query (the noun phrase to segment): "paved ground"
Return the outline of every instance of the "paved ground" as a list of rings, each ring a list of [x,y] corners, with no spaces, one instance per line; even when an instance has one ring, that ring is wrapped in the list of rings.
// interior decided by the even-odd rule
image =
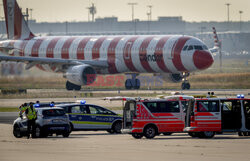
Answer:
[[[250,161],[250,137],[238,137],[240,136],[230,134],[226,135],[218,135],[213,139],[202,139],[192,138],[185,134],[175,134],[172,136],[159,136],[152,140],[144,139],[137,140],[132,138],[130,135],[111,135],[105,132],[73,132],[68,139],[60,137],[62,136],[37,139],[29,139],[23,138],[17,139],[12,134],[12,129],[11,125],[5,124],[0,124],[0,160],[5,161],[15,161],[13,160],[24,161],[32,160],[41,161],[56,161],[54,160],[66,161],[70,160],[75,161],[141,161],[164,161],[168,160],[181,161],[196,161],[200,160],[205,161],[223,161],[221,160],[230,161],[236,161],[234,160],[246,161]]]

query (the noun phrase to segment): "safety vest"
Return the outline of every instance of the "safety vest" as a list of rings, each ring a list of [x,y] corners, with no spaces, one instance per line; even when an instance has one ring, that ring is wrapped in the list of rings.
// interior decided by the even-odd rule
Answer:
[[[33,107],[33,109],[30,107],[27,108],[28,112],[26,115],[28,119],[29,120],[36,119],[37,116],[36,111]]]
[[[27,106],[22,106],[19,110],[23,112],[29,107]]]

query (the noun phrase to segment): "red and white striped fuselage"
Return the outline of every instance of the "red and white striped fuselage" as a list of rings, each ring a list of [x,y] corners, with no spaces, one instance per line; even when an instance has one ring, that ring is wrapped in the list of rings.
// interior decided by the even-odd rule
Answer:
[[[180,73],[187,72],[187,73],[199,70],[204,70],[211,66],[213,62],[213,58],[210,52],[202,41],[194,37],[178,35],[167,35],[139,36],[133,35],[135,36],[89,36],[73,37],[69,36],[57,37],[52,36],[48,37],[36,37],[26,40],[9,40],[0,42],[0,46],[10,46],[16,49],[18,49],[9,54],[16,56],[33,57],[50,58],[54,58],[76,60],[100,60],[107,61],[109,67],[97,70],[97,74],[112,74],[128,72],[145,73]],[[52,64],[39,64],[38,67],[43,70],[50,71],[62,71]]]

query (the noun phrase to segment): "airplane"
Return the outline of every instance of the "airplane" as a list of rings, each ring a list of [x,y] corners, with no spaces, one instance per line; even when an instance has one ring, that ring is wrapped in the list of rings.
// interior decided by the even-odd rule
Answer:
[[[159,74],[163,76],[168,76],[172,81],[177,82],[183,81],[181,87],[183,89],[190,89],[190,84],[187,78],[191,72],[204,70],[210,67],[214,61],[212,53],[218,51],[218,45],[210,50],[202,41],[195,37],[182,35],[136,35],[102,36],[48,36],[40,37],[33,34],[27,24],[16,0],[3,0],[3,3],[8,40],[0,41],[0,51],[6,55],[0,57],[0,61],[13,61],[26,63],[25,69],[29,69],[35,66],[42,70],[47,71],[61,73],[67,79],[66,86],[66,90],[80,90],[82,85],[91,85],[96,79],[97,74],[116,74],[123,73],[132,75],[132,78],[128,78],[125,82],[125,89],[140,89],[140,80],[136,77],[142,73],[148,73]]]

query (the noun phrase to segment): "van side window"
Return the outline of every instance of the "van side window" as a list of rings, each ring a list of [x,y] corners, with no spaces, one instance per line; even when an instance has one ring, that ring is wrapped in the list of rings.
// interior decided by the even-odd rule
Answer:
[[[179,103],[178,101],[169,101],[167,102],[144,102],[143,104],[148,108],[150,112],[155,113],[166,113],[170,112],[168,113],[180,112],[180,108]]]
[[[216,101],[198,101],[197,104],[197,111],[200,112],[219,112],[219,103]]]

